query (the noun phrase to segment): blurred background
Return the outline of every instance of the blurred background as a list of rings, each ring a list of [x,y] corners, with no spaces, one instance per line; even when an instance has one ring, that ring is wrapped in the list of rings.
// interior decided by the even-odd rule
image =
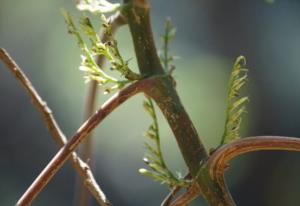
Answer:
[[[224,1],[216,0],[150,0],[152,7],[152,25],[157,47],[161,48],[160,35],[163,31],[165,18],[170,16],[177,29],[177,36],[171,47],[171,53],[181,57],[176,62],[175,76],[179,94],[199,133],[207,149],[218,145],[223,131],[227,81],[235,58],[241,54],[246,55],[249,71],[249,83],[246,90],[251,100],[248,106],[248,113],[244,118],[242,136],[269,135],[300,136],[300,91],[300,63],[299,59],[300,47],[300,2],[295,0],[278,0],[273,4],[269,4],[262,0],[245,1],[231,0]],[[81,14],[76,11],[74,2],[65,0],[39,1],[32,0],[20,1],[1,0],[0,13],[0,46],[6,48],[31,80],[40,94],[47,102],[66,135],[70,137],[83,122],[84,104],[85,93],[88,85],[84,84],[83,75],[78,69],[80,61],[80,51],[74,38],[68,34],[60,9],[65,8],[77,17]],[[151,121],[142,106],[143,94],[131,99],[119,108],[98,127],[94,140],[95,172],[98,182],[114,205],[142,205],[147,206],[158,205],[168,192],[166,187],[138,173],[138,169],[144,166],[142,159],[145,153],[143,132],[147,129]],[[45,128],[40,115],[32,105],[30,99],[5,66],[0,63],[0,129],[1,133],[0,150],[0,205],[14,205],[20,196],[59,149]],[[291,152],[257,152],[238,157],[231,162],[231,167],[226,173],[226,178],[233,196],[239,206],[289,206],[300,205],[300,154]],[[59,205],[73,205],[74,197],[75,173],[68,162],[45,188],[32,205],[36,206]],[[163,151],[168,164],[173,170],[185,174],[186,169],[173,136],[167,124],[160,114],[160,120]],[[117,35],[123,57],[128,58],[134,57],[132,42],[128,28],[124,26]],[[99,106],[108,97],[101,95],[98,101]],[[207,205],[200,198],[193,205]],[[134,58],[129,65],[137,70]]]

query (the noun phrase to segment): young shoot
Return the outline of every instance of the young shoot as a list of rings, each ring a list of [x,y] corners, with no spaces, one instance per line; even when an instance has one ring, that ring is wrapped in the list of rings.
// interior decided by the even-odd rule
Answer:
[[[145,164],[151,169],[149,170],[143,168],[139,170],[140,173],[149,176],[163,184],[167,184],[171,188],[178,186],[185,187],[189,184],[182,177],[179,173],[177,177],[170,171],[166,164],[162,153],[160,139],[158,120],[153,102],[151,98],[146,96],[146,99],[143,104],[144,108],[151,117],[153,121],[144,135],[150,140],[154,143],[150,144],[146,142],[145,146],[147,150],[146,157],[145,155],[144,160]]]
[[[246,112],[245,103],[249,101],[249,98],[246,96],[241,98],[240,93],[241,89],[245,84],[247,80],[247,72],[248,70],[244,67],[246,63],[246,60],[244,56],[239,56],[236,60],[233,67],[231,75],[229,80],[227,100],[226,118],[224,132],[221,142],[221,145],[225,144],[233,140],[240,138],[239,131],[240,131],[240,127],[242,120],[242,114]]]
[[[85,73],[86,82],[93,80],[98,82],[100,86],[105,86],[105,93],[109,93],[115,90],[119,89],[123,87],[127,84],[133,81],[140,79],[140,75],[135,73],[131,71],[128,65],[128,61],[124,60],[121,55],[119,51],[117,41],[113,38],[110,24],[106,18],[102,13],[101,18],[103,24],[102,24],[106,34],[109,35],[109,42],[102,42],[101,39],[95,30],[90,20],[87,16],[82,17],[80,21],[80,25],[81,31],[77,28],[70,14],[66,11],[62,11],[64,17],[69,29],[69,33],[75,36],[77,40],[78,44],[82,51],[81,59],[82,59],[79,69]],[[99,67],[95,60],[99,56],[103,56],[107,59],[111,66],[111,69],[117,71],[123,77],[126,79],[118,79],[106,73],[103,68]],[[84,32],[90,43],[88,44],[85,42],[81,32]]]

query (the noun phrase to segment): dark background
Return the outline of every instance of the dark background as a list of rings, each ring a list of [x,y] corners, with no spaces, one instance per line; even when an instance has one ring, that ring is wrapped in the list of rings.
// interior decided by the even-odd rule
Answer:
[[[269,4],[262,0],[243,1],[233,0],[163,0],[152,0],[152,22],[157,46],[161,45],[158,37],[163,31],[164,18],[170,16],[178,30],[177,37],[172,46],[172,53],[181,57],[176,63],[175,77],[178,83],[178,91],[207,149],[218,145],[223,131],[226,90],[227,82],[232,65],[236,57],[241,54],[246,55],[249,71],[249,82],[247,90],[251,100],[248,106],[248,113],[244,119],[242,136],[269,135],[300,136],[299,122],[300,118],[300,68],[299,58],[300,48],[300,2],[295,0],[278,0],[273,4]],[[9,51],[51,108],[66,135],[71,136],[83,122],[84,97],[87,85],[83,83],[83,75],[78,69],[80,61],[80,52],[73,38],[68,33],[59,9],[64,7],[75,16],[80,16],[72,1],[41,1],[29,0],[21,1],[1,0],[0,13],[0,45]],[[158,205],[168,191],[165,187],[147,177],[139,175],[137,170],[144,166],[142,160],[145,151],[143,147],[144,138],[143,134],[151,120],[143,110],[142,105],[143,95],[132,99],[119,108],[98,127],[94,147],[97,179],[109,198],[116,205]],[[57,151],[57,147],[45,128],[40,116],[19,84],[1,63],[0,76],[0,205],[13,205]],[[231,162],[231,168],[226,174],[232,194],[238,205],[247,206],[297,206],[300,201],[300,154],[290,152],[257,152],[238,157]],[[75,173],[68,162],[52,180],[32,204],[37,206],[56,205],[73,205],[74,199]],[[186,169],[171,132],[160,114],[162,145],[168,163],[173,170],[185,173]],[[131,40],[127,27],[123,27],[117,35],[123,55],[127,58],[134,57]],[[99,106],[107,97],[102,95],[99,99]],[[201,199],[194,205],[206,205]],[[132,60],[130,66],[136,69],[136,62]]]

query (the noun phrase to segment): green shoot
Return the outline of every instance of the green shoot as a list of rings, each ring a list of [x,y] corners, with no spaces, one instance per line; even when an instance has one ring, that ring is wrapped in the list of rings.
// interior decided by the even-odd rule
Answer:
[[[103,22],[103,28],[105,29],[105,33],[109,35],[110,41],[106,42],[102,42],[99,36],[95,30],[89,18],[85,16],[81,18],[80,23],[81,29],[86,35],[90,41],[90,48],[84,40],[79,30],[76,26],[70,14],[66,11],[62,11],[63,15],[68,26],[69,32],[70,34],[74,35],[77,40],[78,44],[81,49],[83,54],[81,56],[82,60],[81,65],[79,68],[81,71],[85,72],[85,78],[87,83],[91,80],[97,81],[101,85],[106,85],[110,83],[113,86],[106,86],[105,93],[109,93],[117,89],[121,88],[127,84],[133,81],[140,79],[140,75],[133,72],[129,69],[128,62],[123,59],[120,53],[118,48],[117,41],[112,37],[111,26],[110,24],[104,15],[100,15]],[[101,68],[97,64],[95,60],[96,56],[103,56],[109,61],[111,65],[111,69],[117,71],[127,79],[125,80],[119,80],[109,75]]]
[[[247,80],[247,69],[243,67],[246,63],[246,60],[244,56],[239,56],[236,60],[233,67],[229,82],[228,88],[227,103],[226,118],[224,132],[221,142],[221,145],[225,144],[233,140],[240,138],[239,132],[242,119],[242,114],[246,112],[245,103],[249,101],[249,97],[240,97],[240,90],[245,84]]]
[[[175,66],[171,64],[175,57],[174,56],[170,56],[169,51],[169,45],[171,41],[175,38],[176,34],[176,28],[174,28],[170,19],[168,18],[165,23],[165,31],[163,35],[161,35],[162,45],[162,50],[160,56],[161,61],[165,70],[170,74],[175,68]]]
[[[154,146],[148,143],[145,143],[145,146],[148,151],[144,160],[145,164],[152,170],[148,170],[143,168],[139,170],[140,173],[149,176],[162,183],[162,184],[166,184],[170,187],[179,186],[186,186],[187,182],[179,175],[176,178],[166,165],[161,149],[159,130],[158,122],[156,113],[153,102],[150,97],[145,96],[147,97],[143,104],[145,109],[151,117],[153,119],[153,123],[149,127],[145,135],[149,140],[153,141]]]

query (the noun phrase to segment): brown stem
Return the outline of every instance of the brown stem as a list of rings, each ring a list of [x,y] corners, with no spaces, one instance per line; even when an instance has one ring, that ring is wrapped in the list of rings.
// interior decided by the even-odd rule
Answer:
[[[170,193],[167,195],[163,201],[160,206],[169,206],[172,201],[175,197],[178,192],[179,192],[181,188],[180,186],[176,186],[176,187],[172,189]],[[187,173],[189,174],[185,175],[184,179],[186,180],[190,180],[192,177],[190,173]]]
[[[211,178],[217,183],[219,188],[221,188],[223,194],[229,198],[231,198],[231,195],[226,185],[224,177],[224,172],[228,165],[229,161],[235,157],[245,153],[263,150],[277,150],[296,151],[300,151],[300,138],[277,136],[256,136],[254,137],[248,137],[233,141],[227,144],[222,146],[215,151],[209,158],[207,162],[208,173]],[[182,205],[187,204],[190,200],[198,196],[198,194],[194,194],[189,197],[182,201]]]
[[[207,163],[209,171],[210,176],[222,186],[222,188],[226,189],[225,185],[224,176],[224,171],[228,166],[228,162],[235,157],[242,154],[255,151],[266,150],[279,150],[296,151],[300,151],[300,138],[277,136],[256,136],[254,137],[249,137],[230,142],[230,143],[223,146],[216,150],[209,158]]]
[[[153,98],[161,109],[169,124],[177,140],[179,147],[192,176],[196,176],[200,166],[199,162],[202,160],[207,158],[207,154],[205,149],[199,138],[199,137],[187,113],[184,108],[174,87],[174,80],[170,77],[157,82],[151,91],[147,91],[147,95]],[[150,6],[147,0],[125,0],[124,2],[129,4],[124,11],[124,15],[126,16],[130,29],[135,47],[135,51],[141,74],[145,76],[156,74],[165,74],[157,54],[153,38],[150,20]]]
[[[211,203],[218,204],[225,203],[221,193],[218,192],[218,188],[215,188],[210,179],[205,176],[197,176],[200,166],[201,161],[204,161],[209,157],[190,118],[182,104],[178,95],[174,87],[174,80],[170,77],[156,83],[151,91],[147,91],[147,95],[154,99],[157,104],[160,108],[168,122],[173,132],[185,162],[189,169],[189,171],[194,178],[199,177],[197,180],[198,186],[204,191],[203,194],[205,198]],[[150,6],[147,0],[123,0],[127,5],[123,12],[127,19],[130,29],[135,49],[138,65],[142,76],[147,76],[155,74],[165,74],[157,54],[153,38],[150,20]]]
[[[86,121],[82,125],[77,131],[66,145],[58,151],[56,155],[52,159],[19,200],[17,203],[17,206],[26,206],[30,204],[39,193],[51,179],[62,166],[72,153],[79,145],[99,123],[116,108],[128,99],[134,95],[138,93],[149,89],[160,77],[152,77],[150,78],[144,79],[132,84],[129,86],[121,90],[104,103],[99,110]]]
[[[11,71],[24,88],[31,98],[34,105],[42,115],[47,128],[54,139],[60,146],[64,146],[67,141],[66,137],[64,135],[60,129],[50,109],[37,92],[29,80],[19,67],[10,56],[4,49],[0,49],[0,57],[6,65]],[[72,153],[72,162],[73,166],[81,178],[85,185],[93,195],[98,202],[102,206],[109,206],[110,204],[108,200],[97,183],[91,171],[89,166],[78,157],[76,153]]]
[[[86,105],[85,110],[84,118],[87,119],[96,111],[96,103],[98,88],[98,83],[95,81],[91,81],[88,88],[85,105]],[[90,165],[94,165],[91,163],[92,151],[92,147],[93,143],[92,138],[92,131],[90,134],[82,144],[81,155],[82,153],[82,159],[85,161],[89,161]],[[123,15],[119,12],[115,13],[117,14],[111,15],[108,19],[108,21],[111,25],[111,30],[112,34],[114,34],[118,28],[125,24],[126,24],[126,20]],[[80,180],[77,184],[77,190],[79,195],[76,195],[76,200],[78,197],[78,205],[82,206],[87,205],[88,205],[88,195],[81,181]],[[98,56],[96,61],[99,66],[99,68],[102,68],[105,63],[105,57],[103,54],[102,56]],[[102,42],[107,42],[109,39],[109,34],[108,36],[106,32],[101,32],[100,37]]]
[[[192,186],[188,188],[186,192],[181,195],[177,198],[176,199],[175,201],[170,204],[170,206],[186,206],[192,201],[199,195],[199,191],[198,191],[197,187],[194,187]]]
[[[180,191],[181,187],[177,186],[176,187],[172,189],[170,193],[167,195],[163,201],[160,206],[169,206],[172,201],[176,196],[176,194]]]

